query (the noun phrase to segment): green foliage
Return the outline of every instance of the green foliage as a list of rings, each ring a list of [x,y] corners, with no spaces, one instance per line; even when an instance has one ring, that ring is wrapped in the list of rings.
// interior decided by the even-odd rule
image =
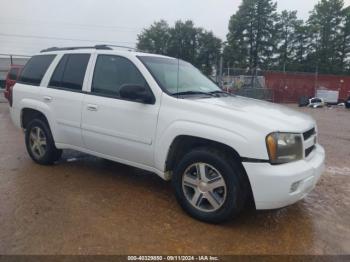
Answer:
[[[278,18],[276,10],[277,4],[269,0],[243,0],[236,14],[231,17],[229,24],[229,32],[227,36],[227,45],[225,48],[224,53],[225,61],[231,64],[251,69],[262,68],[266,69],[273,65],[273,56],[277,47],[277,34],[275,27]]]
[[[231,16],[228,27],[229,31],[223,51],[224,64],[230,67],[248,69],[252,72],[258,69],[269,70],[312,72],[335,74],[350,74],[350,7],[344,8],[344,0],[320,0],[315,6],[306,22],[297,18],[297,11],[284,11],[277,13],[277,2],[273,0],[243,0],[237,12]],[[138,37],[138,48],[149,52],[162,54],[180,58],[190,62],[207,74],[211,74],[213,68],[217,67],[220,60],[222,43],[220,39],[216,38],[213,33],[194,26],[193,21],[177,21],[172,28],[165,21],[161,20],[142,32]]]
[[[258,68],[267,70],[271,69],[276,70],[316,72],[337,74],[350,73],[350,7],[344,8],[343,0],[320,0],[311,13],[307,23],[297,18],[297,11],[283,11],[278,15],[276,11],[276,3],[270,0],[244,0],[238,10],[231,18],[229,24],[229,32],[227,36],[227,43],[223,54],[226,64],[236,67],[252,69]]]
[[[294,71],[300,69],[300,66],[303,62],[306,49],[307,41],[306,43],[307,37],[305,29],[303,25],[303,21],[298,19],[296,10],[291,12],[284,10],[278,17],[278,21],[276,24],[275,28],[278,39],[276,54],[277,56],[275,68],[282,68],[286,71]]]
[[[205,74],[209,75],[212,73],[213,67],[216,67],[219,60],[221,47],[221,40],[214,36],[212,32],[209,32],[201,28],[195,27],[193,22],[188,20],[184,22],[178,20],[173,27],[170,27],[164,20],[156,22],[148,29],[144,29],[142,33],[138,35],[138,41],[137,48],[144,51],[177,57],[193,64],[202,70]]]
[[[340,64],[338,49],[341,44],[342,40],[341,36],[343,20],[343,7],[344,5],[343,0],[321,0],[315,7],[310,16],[308,21],[309,29],[311,36],[311,42],[312,50],[310,54],[316,57],[316,62],[320,73],[337,73],[341,71]]]
[[[348,7],[343,10],[343,25],[341,29],[341,36],[340,44],[338,49],[339,59],[339,65],[343,73],[345,73],[350,74],[350,7]]]
[[[142,33],[138,35],[138,42],[137,47],[138,49],[153,52],[159,54],[166,54],[168,49],[169,40],[171,36],[169,32],[170,28],[167,22],[163,20],[156,22],[148,29],[144,29]]]

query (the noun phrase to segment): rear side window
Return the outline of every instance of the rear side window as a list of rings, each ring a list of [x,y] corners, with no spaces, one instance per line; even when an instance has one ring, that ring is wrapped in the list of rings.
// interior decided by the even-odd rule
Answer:
[[[92,87],[92,92],[98,94],[116,97],[119,97],[119,92],[120,88],[124,85],[136,85],[143,86],[149,88],[145,80],[139,71],[133,63],[127,59],[122,57],[111,55],[99,55],[96,64],[93,78]]]
[[[33,56],[27,63],[23,70],[20,78],[19,81],[21,83],[30,85],[39,86],[48,68],[52,62],[56,55],[41,55],[37,56]]]
[[[19,69],[17,68],[11,68],[9,72],[8,77],[10,80],[16,80],[17,78]]]
[[[65,54],[62,58],[55,70],[49,83],[49,87],[56,88],[72,90],[81,91],[88,63],[90,58],[90,54]]]

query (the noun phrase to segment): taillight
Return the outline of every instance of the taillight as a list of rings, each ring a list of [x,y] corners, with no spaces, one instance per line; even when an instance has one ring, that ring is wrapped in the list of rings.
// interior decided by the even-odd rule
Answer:
[[[12,107],[13,101],[13,91],[14,85],[12,86],[10,86],[8,90],[8,99],[10,107]]]
[[[8,101],[8,98],[9,92],[7,88],[4,90],[4,96]]]

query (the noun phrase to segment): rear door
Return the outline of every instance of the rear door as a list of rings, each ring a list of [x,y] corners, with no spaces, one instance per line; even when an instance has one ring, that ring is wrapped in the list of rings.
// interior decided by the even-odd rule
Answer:
[[[84,84],[88,65],[91,55],[83,53],[76,54],[67,54],[63,55],[53,72],[49,81],[47,88],[43,88],[41,95],[42,100],[49,106],[54,122],[54,135],[56,143],[67,145],[71,147],[83,147],[81,131],[81,113],[84,96],[82,91]]]

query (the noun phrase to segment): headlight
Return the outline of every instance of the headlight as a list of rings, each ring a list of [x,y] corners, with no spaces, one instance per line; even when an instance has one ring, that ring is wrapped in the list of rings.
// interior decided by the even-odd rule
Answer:
[[[299,160],[303,158],[302,134],[284,133],[273,133],[268,135],[266,139],[267,148],[271,164],[280,164],[287,163]]]

